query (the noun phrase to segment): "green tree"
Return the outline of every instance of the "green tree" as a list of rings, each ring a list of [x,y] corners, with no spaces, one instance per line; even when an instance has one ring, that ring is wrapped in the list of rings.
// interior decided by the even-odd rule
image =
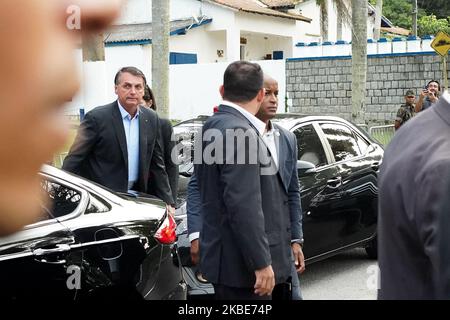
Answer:
[[[445,18],[450,16],[450,1],[448,0],[418,0],[418,6],[426,11],[428,15],[435,15],[438,19],[441,18]]]
[[[413,0],[383,0],[383,15],[388,19],[396,26],[401,27],[407,29],[412,29],[412,24]],[[426,13],[419,4],[419,18],[427,14]],[[375,6],[376,4],[376,0],[370,0],[370,3]]]
[[[419,36],[428,35],[435,35],[440,31],[444,31],[450,34],[450,16],[448,19],[442,18],[444,19],[439,19],[434,15],[430,15],[428,16],[424,16],[419,19],[418,24],[418,32]]]

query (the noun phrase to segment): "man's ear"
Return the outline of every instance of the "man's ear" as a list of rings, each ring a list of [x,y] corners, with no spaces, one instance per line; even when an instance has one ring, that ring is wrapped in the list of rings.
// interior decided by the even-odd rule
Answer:
[[[224,98],[224,87],[222,84],[219,88],[219,92],[222,98],[223,100]]]
[[[263,99],[264,101],[265,93],[265,88],[261,88],[259,92],[258,93],[256,98],[257,98],[258,103],[262,103]]]
[[[116,96],[117,94],[118,96],[118,85],[115,85],[114,88]]]

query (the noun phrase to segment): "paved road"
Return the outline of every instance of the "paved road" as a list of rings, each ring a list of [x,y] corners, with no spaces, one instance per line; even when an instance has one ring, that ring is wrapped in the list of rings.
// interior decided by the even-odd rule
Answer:
[[[364,249],[354,249],[331,258],[307,266],[305,273],[300,276],[301,286],[304,300],[375,300],[377,294],[375,286],[376,286],[375,275],[377,268],[377,261],[368,259]]]

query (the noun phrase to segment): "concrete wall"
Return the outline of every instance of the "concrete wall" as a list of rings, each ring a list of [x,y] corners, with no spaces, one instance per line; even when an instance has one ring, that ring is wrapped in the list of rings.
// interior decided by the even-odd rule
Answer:
[[[407,89],[413,89],[418,94],[420,89],[431,79],[436,79],[442,83],[442,71],[441,58],[433,53],[376,55],[368,57],[367,90],[365,121],[372,123],[392,124],[399,106],[404,102],[404,94]],[[290,59],[286,62],[286,69],[287,93],[292,112],[322,115],[336,115],[351,120],[351,57],[328,58]]]
[[[430,46],[434,38],[431,36],[426,36],[422,39],[415,37],[410,37],[406,40],[399,37],[392,40],[384,38],[382,38],[378,41],[374,41],[373,39],[368,39],[367,50],[368,55],[373,54],[403,53],[416,52],[435,52]],[[337,44],[331,41],[331,45],[324,45],[316,42],[310,43],[298,42],[294,48],[293,54],[293,58],[321,57],[324,56],[342,56],[351,55],[351,43],[347,42],[344,44]],[[311,44],[316,44],[312,46]]]

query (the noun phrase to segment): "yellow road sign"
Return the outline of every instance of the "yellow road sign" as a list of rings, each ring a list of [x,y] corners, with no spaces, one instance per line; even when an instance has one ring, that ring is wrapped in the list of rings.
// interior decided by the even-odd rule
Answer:
[[[431,44],[431,47],[440,55],[444,57],[447,55],[450,49],[450,35],[445,32],[441,31],[440,30]]]

